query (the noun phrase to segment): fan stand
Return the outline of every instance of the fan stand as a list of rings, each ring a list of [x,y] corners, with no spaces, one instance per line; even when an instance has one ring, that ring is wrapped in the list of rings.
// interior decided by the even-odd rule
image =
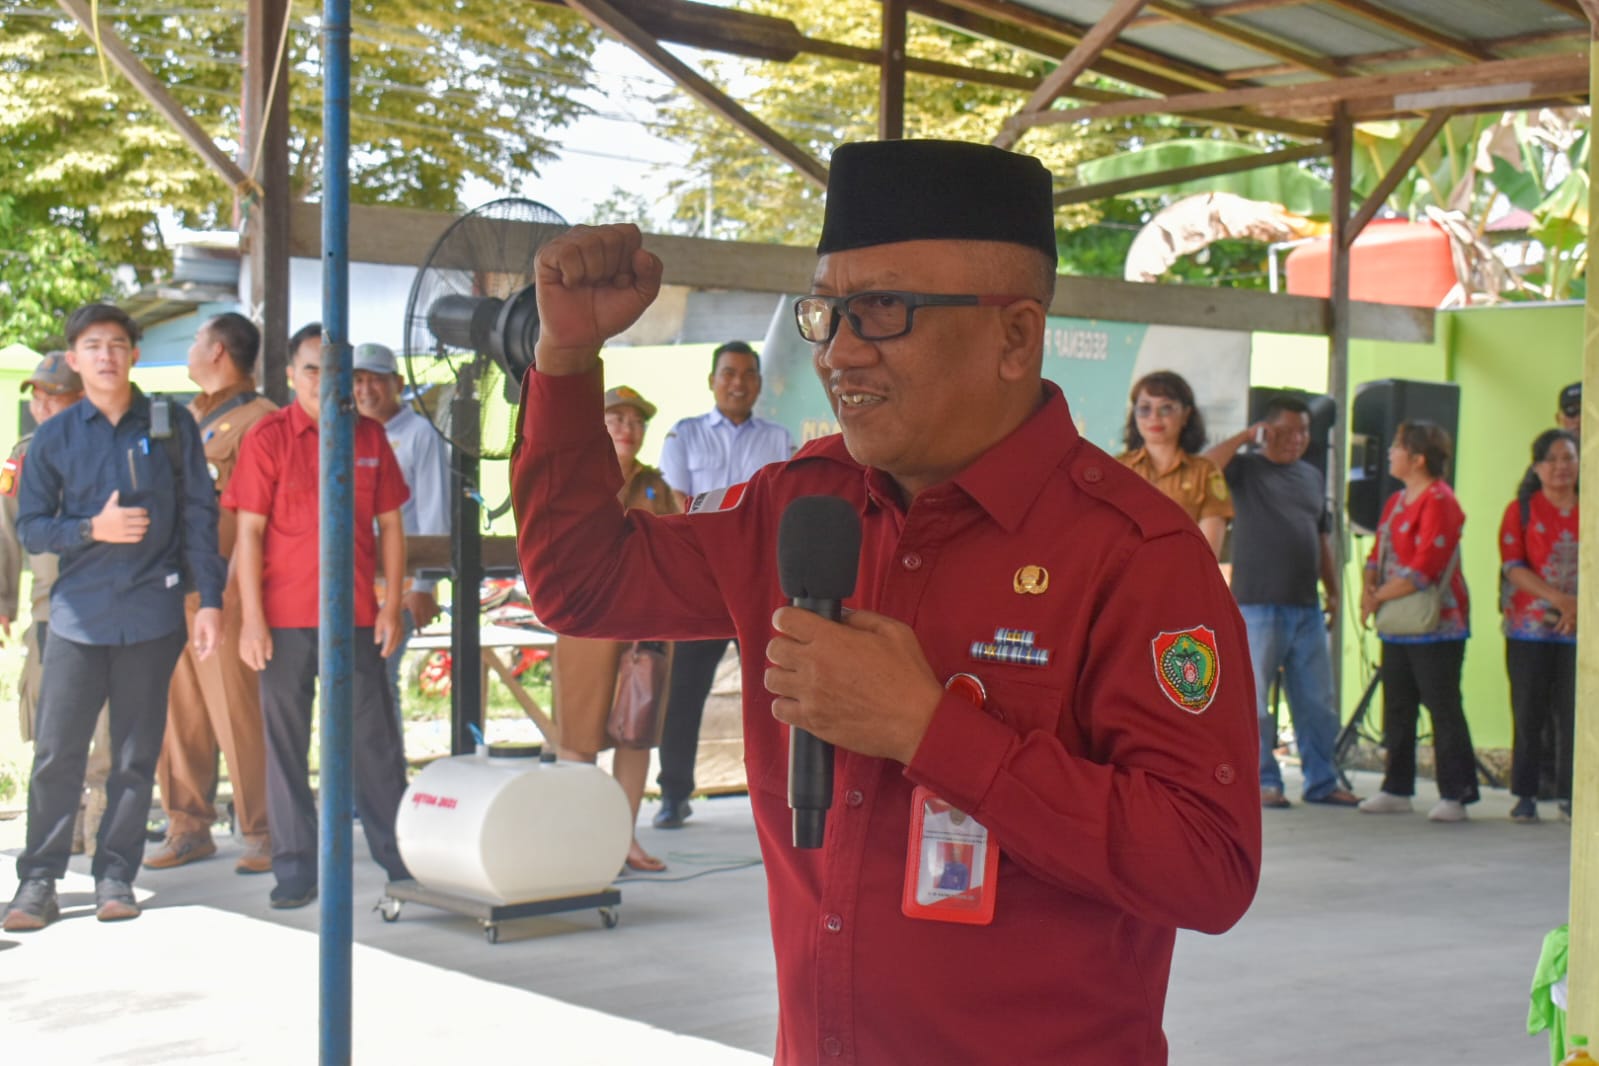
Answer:
[[[453,670],[451,685],[451,754],[458,755],[472,754],[476,747],[472,729],[482,730],[484,709],[484,672],[481,648],[480,588],[484,575],[479,507],[477,492],[480,464],[477,456],[480,443],[477,366],[471,363],[461,372],[452,401],[452,421],[464,447],[451,448],[451,486],[454,497],[453,534],[451,541],[452,587],[451,651]]]

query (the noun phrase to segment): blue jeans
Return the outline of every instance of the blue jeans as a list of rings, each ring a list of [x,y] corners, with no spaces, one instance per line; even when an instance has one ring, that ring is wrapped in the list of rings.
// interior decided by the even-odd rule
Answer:
[[[1340,723],[1332,704],[1332,679],[1325,618],[1319,606],[1239,605],[1246,627],[1254,673],[1261,738],[1260,787],[1282,789],[1283,779],[1274,755],[1275,737],[1268,708],[1269,687],[1280,667],[1284,675],[1284,684],[1303,771],[1303,797],[1309,801],[1322,798],[1339,787],[1333,755]]]

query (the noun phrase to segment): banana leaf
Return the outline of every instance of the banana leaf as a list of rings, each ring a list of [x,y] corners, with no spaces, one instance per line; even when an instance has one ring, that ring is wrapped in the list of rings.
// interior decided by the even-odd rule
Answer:
[[[1281,164],[1253,170],[1163,185],[1124,194],[1129,197],[1179,196],[1208,192],[1227,192],[1252,200],[1275,203],[1296,214],[1324,218],[1330,213],[1331,189],[1327,181],[1298,164]],[[1242,142],[1201,139],[1178,139],[1082,163],[1076,168],[1079,184],[1086,185],[1158,174],[1170,170],[1263,154],[1260,148]]]

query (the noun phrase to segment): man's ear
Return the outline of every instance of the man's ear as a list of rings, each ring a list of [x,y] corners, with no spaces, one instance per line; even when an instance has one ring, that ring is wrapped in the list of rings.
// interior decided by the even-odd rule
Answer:
[[[1007,381],[1021,381],[1038,375],[1041,369],[1043,337],[1046,326],[1046,314],[1043,304],[1036,300],[1026,298],[1001,309],[1002,349],[1000,353],[999,370],[1001,379]]]

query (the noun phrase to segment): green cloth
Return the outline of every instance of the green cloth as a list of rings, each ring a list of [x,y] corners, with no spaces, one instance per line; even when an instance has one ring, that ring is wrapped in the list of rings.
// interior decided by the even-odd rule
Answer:
[[[1548,933],[1544,939],[1531,987],[1527,1029],[1529,1036],[1545,1030],[1549,1033],[1551,1066],[1558,1066],[1566,1053],[1567,1031],[1567,1010],[1555,1002],[1552,993],[1553,987],[1566,978],[1568,964],[1569,926],[1563,925]]]

